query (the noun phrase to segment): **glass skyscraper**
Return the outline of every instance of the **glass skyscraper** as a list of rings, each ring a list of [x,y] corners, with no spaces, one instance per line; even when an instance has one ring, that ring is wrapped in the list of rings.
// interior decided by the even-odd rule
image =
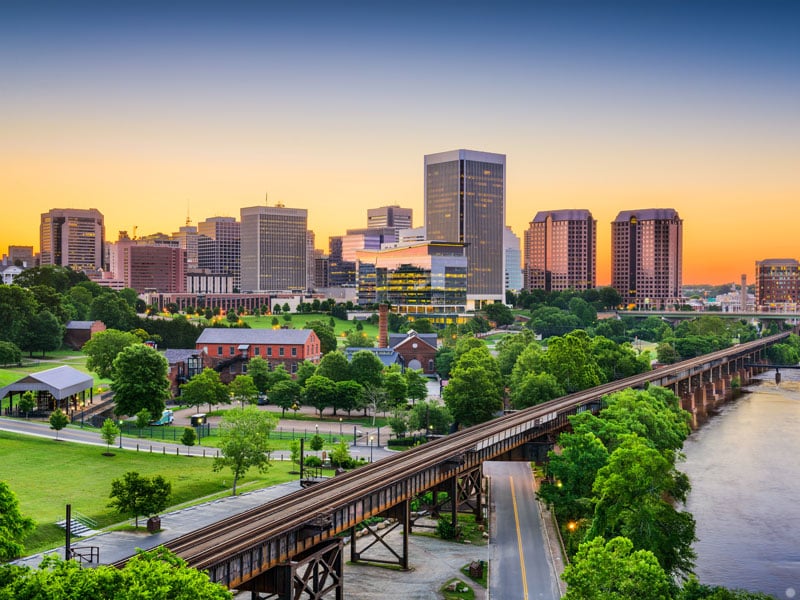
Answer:
[[[425,226],[428,240],[461,243],[466,245],[467,267],[467,301],[469,309],[480,309],[484,304],[504,301],[504,251],[503,238],[505,223],[505,181],[506,155],[460,149],[425,156]]]

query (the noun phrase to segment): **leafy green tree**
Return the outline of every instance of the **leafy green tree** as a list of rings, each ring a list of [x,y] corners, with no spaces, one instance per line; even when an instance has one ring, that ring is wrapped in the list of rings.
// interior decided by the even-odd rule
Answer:
[[[531,330],[545,338],[557,335],[564,335],[580,327],[581,323],[580,319],[576,316],[565,310],[552,306],[544,306],[532,311],[530,320],[527,325]]]
[[[503,383],[496,361],[489,353],[484,345],[473,349],[462,355],[451,372],[450,380],[443,392],[443,398],[456,423],[466,426],[470,426],[490,420],[502,409]]]
[[[65,428],[69,421],[68,416],[59,408],[58,408],[50,414],[49,420],[50,428],[56,431],[56,439],[59,440],[58,436],[61,429]]]
[[[304,398],[304,404],[315,407],[319,412],[321,417],[325,408],[335,405],[336,399],[336,383],[330,379],[324,376],[315,374],[306,381],[303,394]]]
[[[646,550],[635,550],[631,541],[623,537],[616,537],[607,543],[602,537],[597,537],[581,545],[573,562],[565,567],[562,578],[567,584],[567,592],[563,600],[629,600],[634,598],[638,600],[671,600],[671,588],[669,578],[652,553]]]
[[[115,329],[107,329],[93,335],[84,345],[82,349],[83,353],[87,355],[86,367],[97,374],[101,378],[110,378],[113,361],[124,348],[141,342],[140,338],[134,333],[120,331]]]
[[[111,376],[112,380],[111,388],[115,393],[115,415],[134,415],[144,407],[153,415],[159,415],[163,412],[166,400],[169,396],[169,381],[167,377],[168,366],[167,361],[158,351],[144,344],[137,344],[124,348],[113,361]]]
[[[46,310],[53,314],[61,324],[65,324],[70,318],[70,314],[68,309],[69,303],[66,302],[64,295],[48,285],[36,285],[29,288],[30,291],[34,296],[39,306],[40,310]]]
[[[426,401],[417,403],[411,408],[408,420],[408,426],[411,431],[417,431],[421,430],[427,433],[446,434],[453,420],[451,415],[447,407],[434,402]]]
[[[282,418],[285,414],[286,410],[290,409],[294,406],[299,406],[302,399],[302,387],[295,381],[290,379],[278,382],[272,388],[270,392],[270,400],[282,409]]]
[[[548,478],[540,487],[539,496],[554,507],[554,511],[560,522],[570,521],[575,522],[593,515],[592,488],[598,470],[607,464],[609,454],[606,448],[598,437],[590,433],[563,433],[558,437],[559,452],[551,451],[548,455],[547,472]]]
[[[309,444],[311,450],[319,452],[324,446],[324,439],[320,434],[316,434],[311,437]]]
[[[110,448],[111,444],[115,441],[116,437],[122,432],[113,419],[106,418],[103,423],[100,432],[102,439],[107,443],[107,450],[106,455],[111,455]]]
[[[270,372],[269,363],[263,358],[259,356],[255,356],[248,361],[248,374],[251,376],[256,387],[261,394],[266,393],[270,385]]]
[[[82,282],[88,282],[87,276],[80,272],[74,271],[70,268],[57,265],[44,265],[33,267],[25,270],[15,278],[15,284],[24,287],[28,288],[36,286],[47,286],[62,294],[67,292],[69,288]]]
[[[316,334],[320,341],[320,347],[322,355],[324,355],[337,349],[337,341],[333,327],[321,320],[314,320],[306,323],[306,327],[313,330]]]
[[[390,428],[397,438],[404,438],[409,429],[409,425],[408,412],[401,410],[395,410],[393,415],[387,420]]]
[[[488,319],[496,323],[497,326],[504,326],[514,324],[514,317],[510,308],[505,304],[497,301],[496,303],[488,305],[485,310]]]
[[[350,365],[344,353],[338,350],[327,353],[323,356],[316,370],[316,375],[323,376],[335,382],[351,379],[350,372]]]
[[[20,512],[18,498],[5,482],[0,481],[0,561],[5,562],[19,557],[25,549],[22,542],[26,536],[35,529],[35,522],[30,518],[25,516]]]
[[[601,308],[612,309],[618,307],[622,302],[622,298],[618,291],[612,287],[608,286],[606,287],[602,287],[597,290],[599,294],[599,301]]]
[[[601,536],[607,539],[617,536],[628,537],[636,549],[646,549],[653,553],[664,571],[673,576],[688,575],[691,571],[695,555],[691,545],[695,539],[695,523],[690,513],[674,509],[673,502],[684,503],[690,486],[687,477],[674,468],[673,462],[637,435],[627,435],[616,450],[612,452],[606,465],[598,470],[593,486],[595,501],[594,519],[586,538]]]
[[[435,368],[438,374],[444,379],[449,379],[451,370],[454,363],[455,363],[456,357],[455,348],[448,346],[443,346],[438,348],[435,357]]]
[[[340,440],[331,451],[330,456],[331,462],[334,467],[345,468],[351,467],[352,459],[349,452],[349,447],[346,441]]]
[[[242,404],[256,404],[258,396],[258,390],[255,385],[251,376],[242,374],[236,376],[228,386],[228,390],[232,399],[238,401]]]
[[[355,381],[350,380],[335,382],[336,390],[336,401],[334,407],[334,415],[337,409],[345,410],[349,413],[353,410],[359,407],[363,392],[363,387]]]
[[[226,314],[226,320],[230,323],[238,323],[239,319],[239,317],[234,309],[229,309]]]
[[[205,368],[202,372],[194,376],[187,383],[180,385],[181,393],[180,399],[182,404],[196,407],[197,413],[201,404],[207,404],[210,412],[212,404],[230,404],[230,398],[228,389],[221,380],[219,373],[210,368]]]
[[[185,427],[182,434],[181,439],[181,444],[190,447],[194,446],[196,442],[196,434],[195,430],[191,427]]]
[[[402,373],[394,371],[390,371],[385,374],[383,380],[383,386],[387,394],[390,404],[396,408],[406,403],[408,389],[406,379]]]
[[[571,393],[597,386],[601,383],[602,374],[591,350],[591,340],[584,331],[578,330],[561,337],[554,337],[548,340],[548,346],[544,358],[546,366],[545,370],[556,378],[563,387],[566,393]]]
[[[713,586],[701,585],[695,577],[691,577],[684,585],[682,589],[675,595],[676,600],[774,600],[774,596],[770,595],[742,590],[732,590],[717,586]]]
[[[38,304],[32,293],[19,285],[0,285],[0,340],[11,342],[19,347],[26,333],[31,320],[38,310]]]
[[[371,385],[379,387],[382,383],[383,364],[373,352],[365,350],[361,350],[354,353],[349,366],[350,378],[363,386]]]
[[[138,517],[153,515],[167,507],[172,485],[159,475],[149,478],[132,471],[124,474],[121,479],[116,479],[112,481],[110,497],[112,501],[108,505],[122,514],[134,517],[136,527],[138,527]]]
[[[60,348],[64,337],[65,329],[64,325],[50,311],[45,309],[39,312],[29,320],[27,330],[22,336],[20,347],[23,351],[28,351],[31,357],[34,351],[41,351],[43,357],[47,351],[56,350]]]
[[[634,349],[628,344],[619,344],[607,338],[601,336],[597,336],[591,339],[591,352],[602,374],[602,382],[608,382],[645,372],[650,370],[649,353],[638,355]]]
[[[11,342],[0,341],[0,365],[4,365],[19,364],[21,361],[21,350],[17,345]]]
[[[345,343],[346,347],[351,348],[359,348],[374,347],[374,339],[369,337],[365,332],[356,330],[358,331],[349,331],[346,336]]]
[[[497,355],[498,366],[502,375],[506,378],[510,377],[511,373],[519,355],[532,343],[535,343],[534,334],[529,330],[525,330],[517,334],[506,335],[497,343],[495,347]]]
[[[136,413],[136,425],[141,434],[141,430],[148,425],[153,418],[153,416],[146,408],[142,408],[141,410]]]
[[[307,380],[316,373],[317,366],[311,362],[307,360],[303,360],[298,366],[297,371],[295,375],[295,380],[299,385],[304,386]]]
[[[18,411],[24,413],[27,420],[28,415],[35,407],[35,400],[34,393],[29,390],[24,393],[20,399],[18,403]]]
[[[299,465],[300,461],[300,440],[293,440],[290,444],[290,459],[293,464]]]
[[[675,348],[672,343],[664,341],[657,345],[656,352],[658,362],[662,364],[672,364],[680,361],[681,357]]]
[[[128,331],[135,326],[137,319],[134,309],[129,305],[125,299],[113,292],[109,291],[93,299],[89,312],[91,320],[99,320],[103,322],[108,329],[116,329],[122,331]]]
[[[269,454],[271,449],[269,445],[269,435],[277,423],[275,417],[252,406],[247,406],[241,409],[227,411],[222,418],[219,429],[220,441],[219,445],[221,456],[214,459],[213,470],[218,471],[224,468],[230,468],[234,477],[232,495],[236,495],[237,482],[251,468],[256,468],[263,473],[269,466]]]
[[[519,385],[513,388],[511,395],[513,406],[517,409],[521,409],[536,405],[561,396],[565,394],[564,388],[560,385],[556,377],[548,373],[531,373],[524,376]]]
[[[412,405],[417,401],[424,400],[427,396],[427,380],[423,374],[422,370],[406,369],[404,375],[405,375],[407,390],[406,394],[408,398],[412,400]]]
[[[578,297],[574,297],[568,302],[569,311],[578,318],[582,327],[586,327],[594,324],[597,318],[597,311],[590,303],[583,299]]]
[[[413,323],[413,329],[418,333],[435,333],[435,329],[433,325],[429,319],[425,318],[416,318]]]

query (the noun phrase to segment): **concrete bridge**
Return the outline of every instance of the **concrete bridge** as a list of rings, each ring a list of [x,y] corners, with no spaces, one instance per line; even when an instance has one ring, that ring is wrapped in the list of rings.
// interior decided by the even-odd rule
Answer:
[[[599,411],[602,396],[630,387],[641,388],[648,384],[667,387],[679,394],[683,407],[691,413],[695,424],[716,405],[724,401],[737,385],[746,385],[761,369],[767,347],[784,339],[789,333],[782,333],[556,399],[435,440],[198,530],[166,545],[194,567],[208,571],[211,578],[235,590],[250,590],[253,598],[301,599],[343,598],[342,566],[345,552],[342,536],[350,536],[350,561],[382,562],[370,558],[369,549],[378,544],[389,547],[384,535],[387,529],[402,528],[402,546],[391,550],[400,569],[409,569],[408,534],[416,524],[411,509],[411,501],[426,491],[433,491],[432,511],[448,514],[454,523],[457,511],[472,511],[479,520],[483,514],[482,462],[492,460],[531,460],[543,457],[559,432],[568,426],[568,416],[585,410]],[[359,549],[355,528],[375,516],[389,517],[393,525],[381,531],[367,525],[371,541]],[[439,493],[447,491],[448,502],[438,502]]]

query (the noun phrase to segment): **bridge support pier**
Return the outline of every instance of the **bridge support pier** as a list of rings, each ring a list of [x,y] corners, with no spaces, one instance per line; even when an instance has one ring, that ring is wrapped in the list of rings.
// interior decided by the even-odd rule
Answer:
[[[409,559],[408,538],[411,526],[410,513],[410,501],[406,500],[380,514],[395,519],[394,523],[382,529],[366,522],[362,523],[372,540],[359,552],[357,546],[358,538],[355,527],[350,529],[350,559],[352,563],[361,562],[392,565],[398,565],[404,570],[409,570]],[[402,548],[399,553],[389,545],[385,538],[391,532],[398,528],[402,526]],[[384,548],[394,559],[385,559],[385,553],[381,556],[365,556],[366,552],[378,544],[378,548]]]
[[[272,569],[248,581],[239,588],[240,591],[251,591],[251,599],[271,598],[277,600],[344,600],[343,587],[343,544],[341,539],[333,539],[319,545],[287,562]]]

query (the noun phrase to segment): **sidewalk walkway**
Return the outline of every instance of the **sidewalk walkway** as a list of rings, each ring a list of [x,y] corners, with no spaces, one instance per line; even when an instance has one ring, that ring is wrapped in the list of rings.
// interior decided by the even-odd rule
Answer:
[[[110,564],[135,554],[137,548],[150,549],[207,525],[250,509],[300,489],[299,481],[293,481],[274,486],[223,498],[161,515],[161,531],[155,534],[124,532],[106,532],[84,538],[74,538],[71,546],[95,546],[99,548],[99,564]],[[17,560],[13,563],[34,567],[38,566],[45,554],[57,553],[63,557],[64,548],[34,555]]]

